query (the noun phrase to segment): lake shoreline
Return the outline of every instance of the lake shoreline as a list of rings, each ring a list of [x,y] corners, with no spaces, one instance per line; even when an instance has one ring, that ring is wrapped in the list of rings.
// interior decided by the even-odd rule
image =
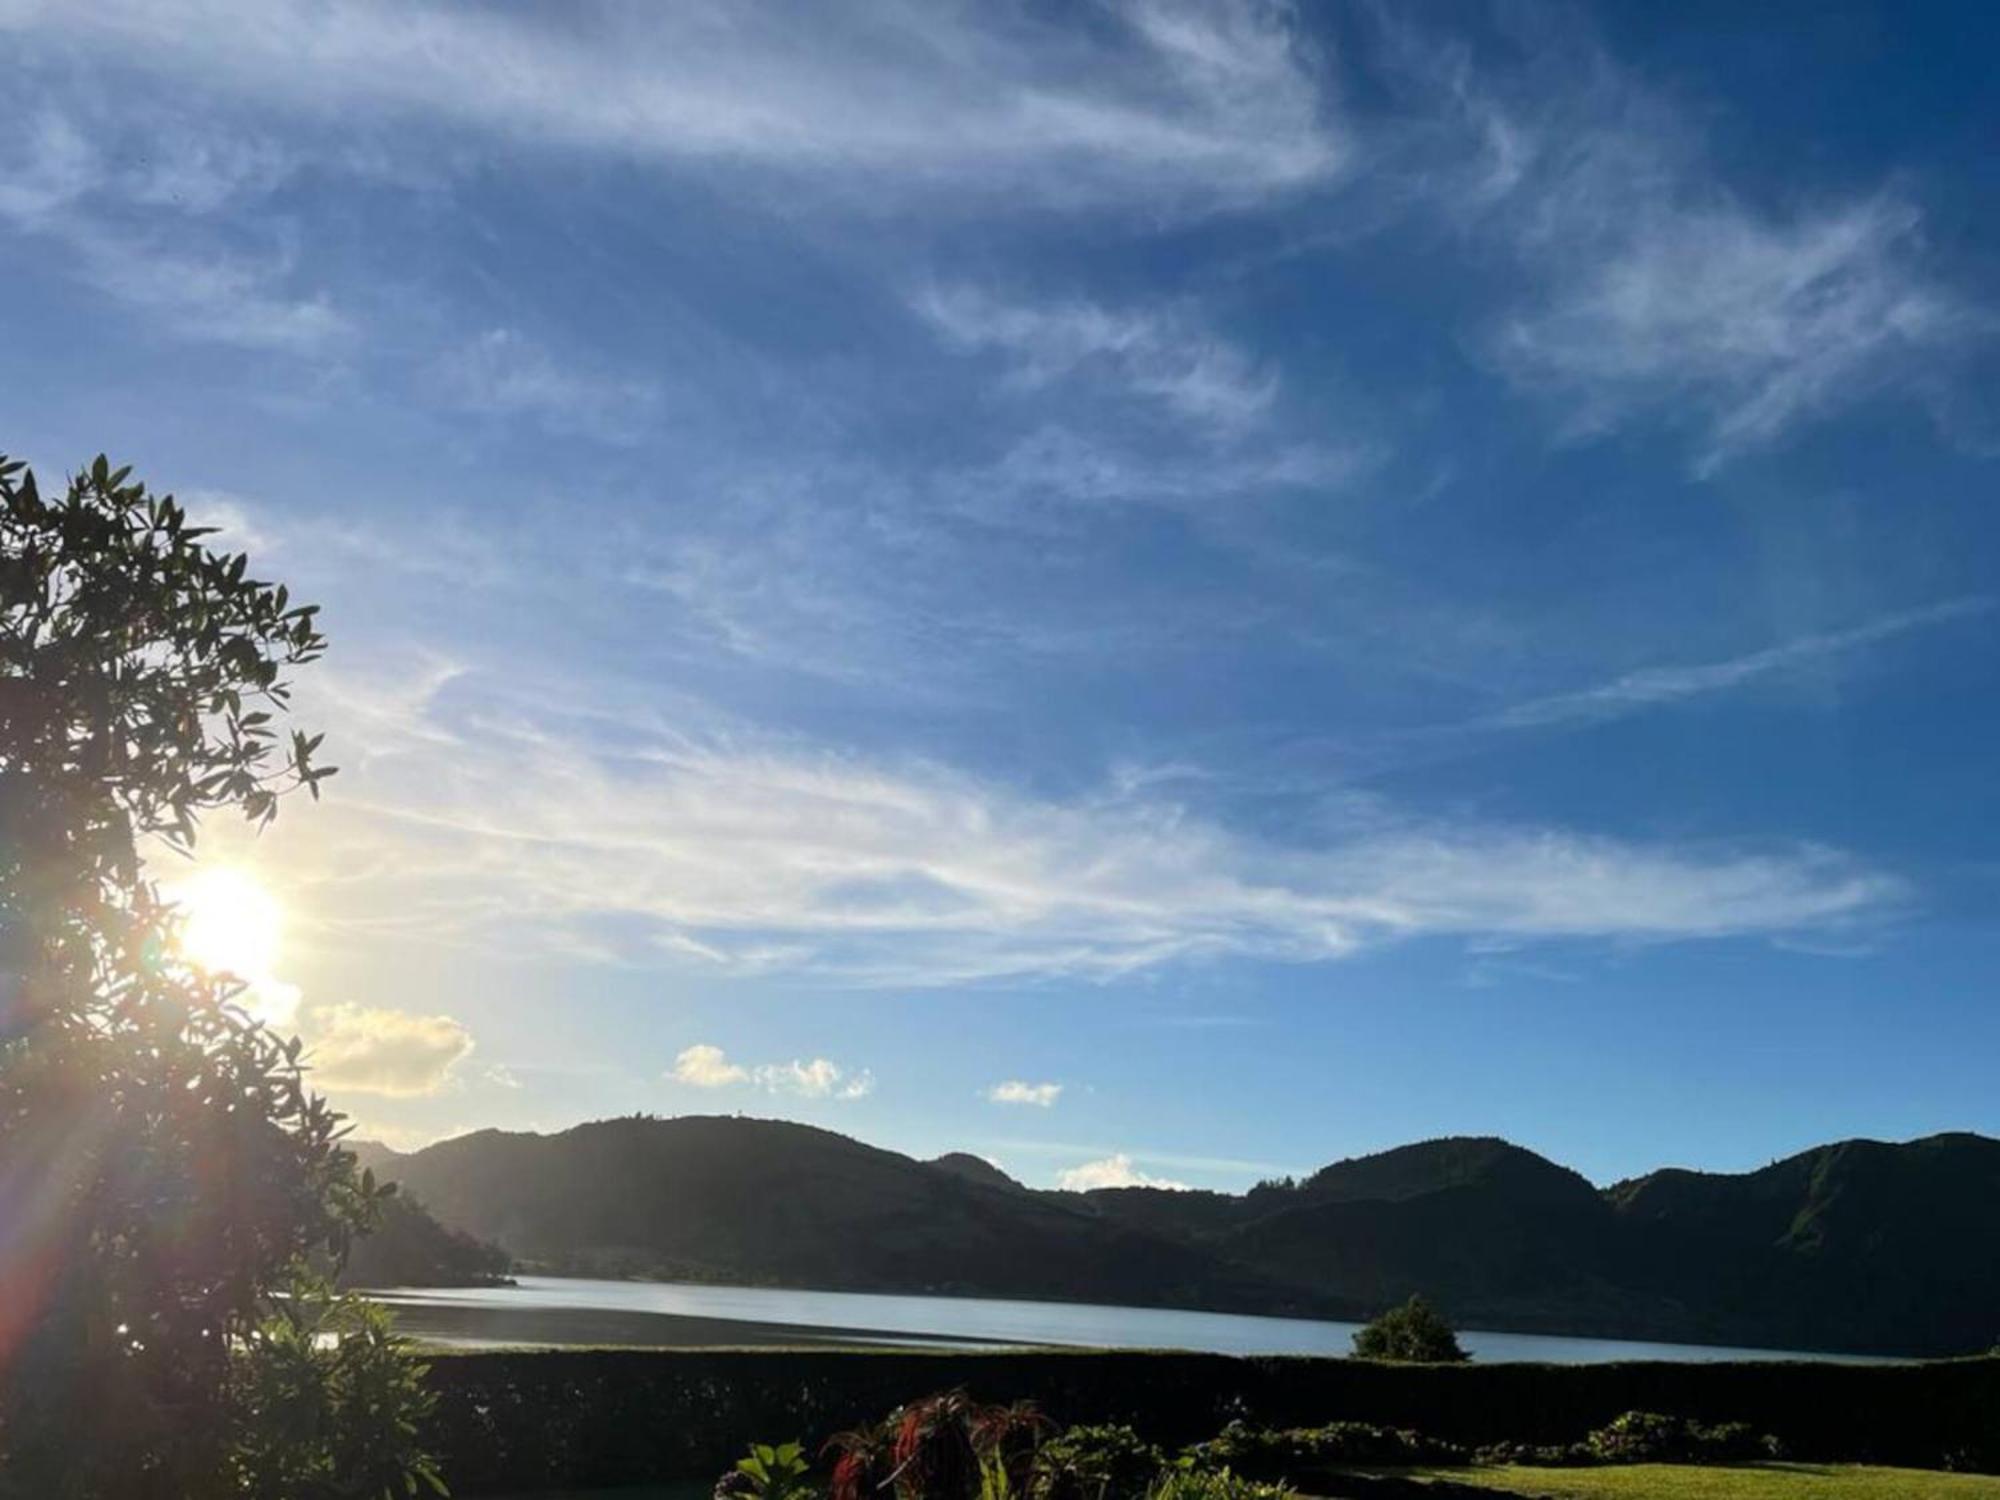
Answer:
[[[642,1349],[810,1348],[977,1350],[1171,1350],[1252,1356],[1345,1357],[1358,1324],[1092,1304],[823,1292],[523,1275],[516,1288],[400,1288],[373,1293],[396,1312],[403,1333],[447,1347],[622,1347]],[[1893,1358],[1797,1350],[1682,1344],[1462,1328],[1460,1338],[1477,1363],[1589,1363],[1638,1360],[1893,1363]]]
[[[962,1349],[1027,1348],[1021,1341],[752,1320],[626,1309],[474,1306],[409,1301],[376,1293],[395,1313],[397,1332],[425,1343],[464,1348],[517,1347],[543,1348],[612,1347],[667,1349],[787,1348]]]

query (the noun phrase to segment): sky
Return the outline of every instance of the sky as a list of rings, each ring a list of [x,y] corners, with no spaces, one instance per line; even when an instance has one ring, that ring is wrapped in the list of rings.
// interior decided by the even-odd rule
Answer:
[[[778,1115],[923,1156],[967,1149],[1038,1185],[1155,1182],[1224,1188],[1437,1134],[1501,1134],[1605,1182],[1668,1163],[1740,1171],[1829,1139],[2000,1129],[2000,862],[1991,779],[2000,732],[2000,223],[1992,7],[1007,3],[458,5],[412,0],[0,0],[12,109],[0,148],[0,446],[55,476],[107,450],[323,611],[331,653],[299,680],[300,717],[341,774],[261,837],[212,822],[202,861],[270,893],[284,928],[256,1002],[308,1038],[319,1084],[364,1133],[405,1148],[481,1126],[547,1130],[629,1112]]]

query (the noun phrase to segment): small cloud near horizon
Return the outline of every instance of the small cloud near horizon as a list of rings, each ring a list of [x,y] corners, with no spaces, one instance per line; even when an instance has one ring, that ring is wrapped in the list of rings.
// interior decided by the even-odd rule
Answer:
[[[310,1008],[300,1023],[308,1045],[306,1061],[314,1084],[327,1089],[405,1098],[434,1094],[451,1082],[454,1066],[475,1049],[471,1032],[453,1017],[341,1003]]]
[[[804,1098],[855,1100],[873,1093],[876,1081],[869,1069],[849,1070],[823,1057],[747,1067],[731,1061],[720,1047],[699,1042],[680,1051],[666,1077],[695,1088],[714,1089],[750,1083],[771,1094],[788,1094]]]
[[[1062,1170],[1057,1177],[1058,1189],[1065,1191],[1084,1192],[1107,1188],[1144,1187],[1176,1191],[1190,1191],[1192,1186],[1182,1181],[1153,1176],[1138,1168],[1129,1154],[1119,1151],[1107,1157]]]
[[[985,1090],[985,1097],[992,1103],[1032,1106],[1047,1109],[1056,1103],[1063,1091],[1064,1085],[1054,1082],[1031,1083],[1019,1080],[1006,1080]]]

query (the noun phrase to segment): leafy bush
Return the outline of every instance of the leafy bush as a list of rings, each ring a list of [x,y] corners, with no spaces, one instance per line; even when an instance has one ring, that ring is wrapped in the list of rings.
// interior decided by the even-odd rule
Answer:
[[[731,1496],[749,1497],[753,1500],[804,1500],[817,1492],[809,1477],[810,1466],[798,1442],[776,1445],[756,1444],[715,1487],[718,1500]]]
[[[1629,1411],[1588,1435],[1583,1444],[1601,1463],[1665,1462],[1670,1463],[1729,1462],[1780,1457],[1780,1445],[1774,1437],[1758,1434],[1747,1423],[1733,1422],[1707,1427],[1691,1419],[1646,1411]]]
[[[1231,1470],[1259,1479],[1291,1479],[1332,1467],[1352,1465],[1427,1465],[1463,1463],[1466,1450],[1455,1444],[1429,1438],[1412,1430],[1387,1428],[1363,1422],[1333,1422],[1318,1427],[1277,1430],[1251,1427],[1240,1421],[1231,1423],[1217,1438],[1191,1448],[1190,1455],[1199,1467]]]
[[[322,1284],[302,1279],[276,1306],[276,1313],[246,1339],[232,1361],[234,1437],[228,1463],[234,1494],[249,1500],[335,1500],[339,1497],[413,1495],[421,1484],[439,1496],[448,1492],[420,1438],[419,1427],[430,1414],[432,1399],[421,1384],[427,1370],[408,1356],[405,1341],[393,1333],[385,1310],[350,1295],[334,1295]]]
[[[1165,1456],[1158,1447],[1141,1439],[1131,1427],[1120,1424],[1076,1426],[1043,1444],[1036,1462],[1035,1493],[1046,1500],[1136,1500],[1152,1491],[1167,1468]]]
[[[1244,1478],[1228,1470],[1176,1465],[1168,1470],[1150,1491],[1149,1500],[1294,1500],[1297,1492],[1281,1484],[1264,1482]]]
[[[1504,1441],[1479,1447],[1473,1454],[1473,1462],[1484,1465],[1518,1465],[1538,1467],[1579,1467],[1595,1465],[1602,1461],[1587,1443],[1579,1442],[1564,1444],[1535,1444],[1512,1441]]]
[[[1363,1358],[1416,1363],[1463,1363],[1470,1358],[1445,1320],[1420,1297],[1413,1295],[1405,1304],[1382,1313],[1353,1336],[1354,1354]]]
[[[894,1469],[891,1453],[891,1424],[885,1422],[845,1431],[834,1435],[822,1446],[821,1457],[834,1456],[829,1488],[830,1500],[871,1500],[890,1484]],[[722,1497],[723,1487],[718,1485],[717,1496]]]
[[[905,1404],[879,1424],[835,1434],[821,1452],[836,1455],[830,1485],[831,1500],[872,1500],[880,1491],[893,1487],[900,1500],[1001,1500],[1027,1494],[1033,1484],[1037,1455],[1053,1425],[1031,1402],[982,1406],[959,1389]]]

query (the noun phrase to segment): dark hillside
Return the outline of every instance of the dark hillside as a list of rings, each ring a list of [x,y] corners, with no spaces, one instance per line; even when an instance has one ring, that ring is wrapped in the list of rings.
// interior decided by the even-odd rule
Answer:
[[[1008,1185],[997,1186],[817,1129],[785,1122],[713,1117],[631,1118],[588,1124],[550,1137],[486,1131],[440,1143],[397,1162],[395,1171],[449,1222],[501,1243],[521,1260],[569,1270],[628,1273],[854,1290],[929,1291],[1264,1310],[1327,1305],[1181,1243],[1102,1220]]]
[[[381,1288],[409,1286],[447,1287],[492,1285],[506,1281],[512,1264],[506,1252],[459,1229],[448,1228],[438,1222],[414,1195],[403,1191],[384,1201],[382,1222],[375,1231],[356,1240],[340,1280],[342,1285]]]
[[[1246,1200],[1238,1196],[1213,1191],[1164,1189],[1155,1187],[1098,1188],[1087,1192],[1051,1192],[1048,1196],[1109,1220],[1192,1241],[1210,1239],[1242,1223],[1246,1217]]]
[[[978,1184],[1019,1192],[1027,1192],[1026,1187],[982,1157],[962,1152],[951,1152],[933,1159],[928,1165],[937,1170],[946,1172]]]
[[[1498,1140],[1443,1140],[1331,1165],[1288,1194],[1268,1194],[1275,1206],[1217,1240],[1218,1248],[1245,1265],[1377,1308],[1420,1292],[1461,1322],[1588,1329],[1607,1325],[1657,1328],[1659,1313],[1618,1289],[1617,1224],[1597,1191],[1580,1175]]]
[[[1963,1353],[2000,1340],[2000,1141],[1958,1132],[1895,1145],[1861,1139],[1820,1147],[1744,1175],[1720,1175],[1670,1169],[1616,1185],[1606,1195],[1623,1227],[1632,1281],[1677,1300],[1711,1327],[1778,1344],[1831,1340],[1844,1347]]]
[[[927,1164],[820,1130],[784,1122],[711,1118],[607,1120],[552,1136],[482,1132],[370,1163],[412,1186],[444,1222],[502,1245],[530,1268],[863,1290],[927,1291],[1359,1317],[1420,1292],[1462,1326],[1892,1354],[1937,1354],[1982,1351],[2000,1337],[2000,1142],[1964,1133],[1897,1145],[1847,1141],[1737,1176],[1664,1170],[1601,1192],[1577,1174],[1497,1138],[1439,1139],[1330,1165],[1298,1184],[1265,1184],[1243,1195],[1123,1187],[1080,1194],[1029,1190],[979,1158],[957,1153]]]

